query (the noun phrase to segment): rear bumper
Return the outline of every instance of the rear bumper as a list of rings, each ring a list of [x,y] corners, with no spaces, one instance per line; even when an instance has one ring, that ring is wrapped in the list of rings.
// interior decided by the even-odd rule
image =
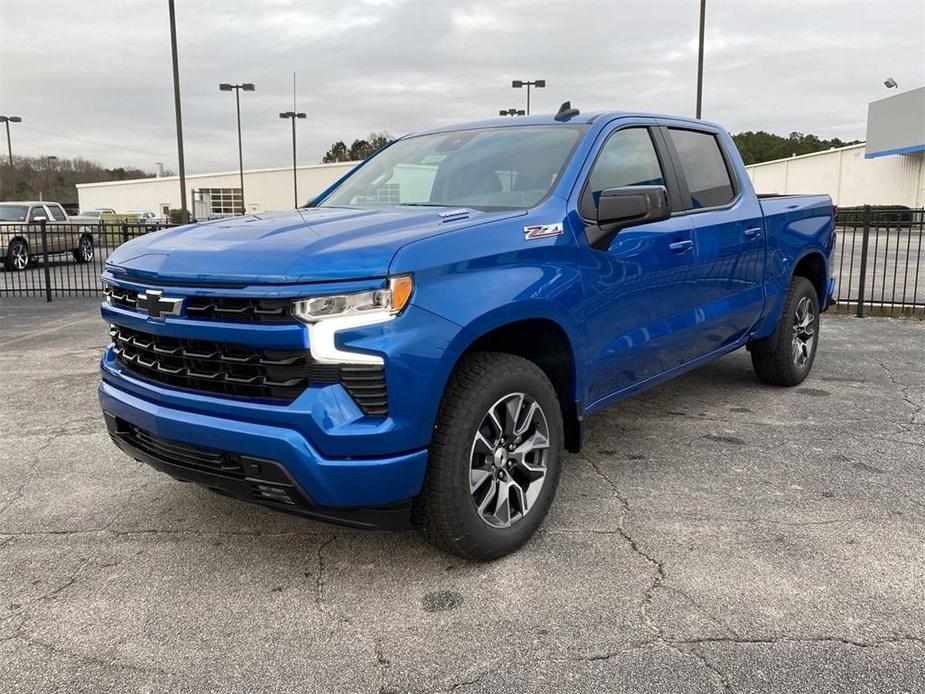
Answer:
[[[111,435],[118,446],[131,456],[177,478],[202,484],[242,499],[322,519],[364,527],[396,528],[406,526],[411,499],[419,493],[423,482],[427,458],[426,449],[386,457],[333,459],[323,457],[299,432],[286,428],[210,416],[155,404],[104,382],[99,386],[99,397]],[[234,473],[199,464],[197,457],[200,453],[207,459],[223,454],[234,460]],[[135,429],[160,441],[160,445],[146,445],[143,439],[129,434]],[[278,488],[287,488],[294,503],[280,502]],[[260,484],[269,488],[258,494]]]

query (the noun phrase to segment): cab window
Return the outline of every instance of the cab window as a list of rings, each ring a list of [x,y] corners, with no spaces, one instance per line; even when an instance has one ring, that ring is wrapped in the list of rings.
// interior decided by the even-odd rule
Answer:
[[[49,215],[43,206],[33,206],[29,217],[29,221],[32,222],[37,221],[37,218],[42,217],[49,221],[54,221],[49,219]]]
[[[715,134],[705,132],[670,128],[669,134],[678,156],[683,174],[686,179],[690,196],[686,209],[697,209],[715,207],[726,205],[735,198],[735,190],[728,169]]]
[[[625,128],[613,133],[603,146],[593,166],[583,193],[580,205],[580,212],[585,219],[596,219],[598,202],[602,191],[611,188],[645,185],[665,185],[665,180],[648,127]]]

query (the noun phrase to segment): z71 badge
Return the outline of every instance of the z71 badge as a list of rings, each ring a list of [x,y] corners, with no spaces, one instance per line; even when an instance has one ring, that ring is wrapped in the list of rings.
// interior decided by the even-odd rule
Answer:
[[[562,235],[563,233],[563,227],[562,223],[528,226],[524,227],[525,240],[529,240]]]

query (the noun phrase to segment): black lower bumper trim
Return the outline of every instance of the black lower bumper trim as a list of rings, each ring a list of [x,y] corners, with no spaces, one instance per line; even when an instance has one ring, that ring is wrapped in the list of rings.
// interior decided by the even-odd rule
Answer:
[[[276,461],[212,449],[200,448],[176,441],[161,438],[109,413],[104,412],[107,428],[114,443],[129,456],[179,480],[201,485],[237,499],[318,520],[370,530],[403,530],[410,527],[411,500],[380,507],[330,507],[317,505],[292,478],[284,467]]]

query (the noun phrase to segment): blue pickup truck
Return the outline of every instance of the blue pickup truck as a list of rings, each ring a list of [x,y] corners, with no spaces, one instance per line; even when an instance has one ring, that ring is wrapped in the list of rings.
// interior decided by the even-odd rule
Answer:
[[[102,357],[99,396],[111,438],[125,453],[178,479],[268,507],[365,528],[418,527],[443,548],[475,560],[499,557],[523,545],[544,519],[556,491],[565,450],[579,451],[584,420],[595,411],[741,347],[748,348],[758,378],[769,384],[792,387],[807,378],[817,349],[820,314],[832,300],[829,260],[834,242],[833,204],[828,196],[756,196],[732,140],[722,128],[699,120],[623,112],[583,114],[565,103],[558,113],[445,127],[404,137],[378,151],[306,206],[295,211],[244,216],[164,230],[123,244],[106,262],[102,316],[110,325],[111,344]]]

